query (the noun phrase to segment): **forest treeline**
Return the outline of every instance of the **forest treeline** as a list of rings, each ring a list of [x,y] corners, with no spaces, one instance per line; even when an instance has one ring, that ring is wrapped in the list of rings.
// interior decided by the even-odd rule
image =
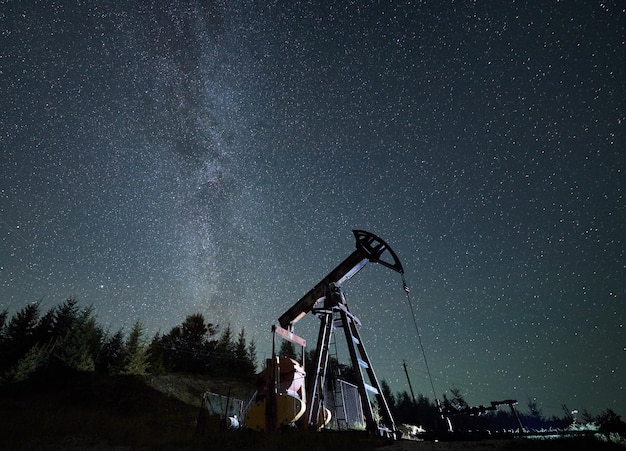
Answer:
[[[81,308],[75,299],[69,299],[43,313],[40,302],[30,303],[10,317],[7,310],[0,312],[0,383],[4,384],[27,379],[36,374],[64,370],[95,372],[111,375],[144,375],[149,373],[188,372],[218,376],[227,375],[234,378],[253,381],[256,373],[256,348],[253,340],[248,341],[243,328],[235,336],[229,324],[220,334],[216,324],[207,322],[202,314],[189,315],[183,322],[164,334],[158,333],[150,340],[146,339],[143,325],[137,320],[128,331],[122,330],[112,331],[98,323],[93,307]]]
[[[492,411],[485,411],[480,414],[462,414],[473,410],[466,401],[459,388],[450,388],[450,395],[443,394],[442,409],[448,413],[454,431],[458,432],[479,431],[517,431],[521,427],[524,431],[571,430],[583,430],[596,428],[603,432],[614,432],[622,434],[626,433],[626,425],[618,414],[609,408],[597,415],[593,415],[586,410],[579,412],[569,410],[566,405],[562,406],[563,416],[545,416],[534,400],[530,399],[526,401],[525,410],[523,404],[514,406],[515,411],[510,410],[509,406],[503,405]],[[445,430],[447,426],[441,416],[439,409],[435,403],[420,393],[415,399],[405,391],[393,395],[384,380],[382,384],[383,391],[396,420],[401,423],[420,425],[427,430]],[[481,409],[475,408],[476,412]]]
[[[257,370],[255,341],[246,339],[244,328],[235,334],[229,324],[220,332],[218,325],[207,321],[201,313],[190,315],[179,325],[173,327],[166,333],[158,333],[150,339],[146,339],[143,325],[137,320],[128,331],[122,330],[112,331],[98,323],[93,307],[81,308],[75,299],[69,299],[47,311],[42,311],[40,302],[30,303],[10,317],[7,310],[0,312],[0,385],[23,381],[34,376],[66,371],[95,372],[108,375],[141,375],[180,372],[232,378],[254,382]],[[518,428],[517,414],[524,428],[531,430],[550,429],[563,429],[576,423],[594,423],[605,431],[626,433],[626,425],[614,411],[607,409],[595,417],[584,409],[577,417],[563,405],[563,417],[545,417],[536,402],[528,400],[526,412],[514,413],[504,408],[481,415],[451,415],[454,429],[458,431],[481,430],[510,430]],[[405,391],[393,394],[384,379],[381,384],[386,399],[397,423],[420,425],[429,430],[442,429],[441,415],[435,403],[420,393],[416,398]],[[331,359],[327,376],[330,385],[336,377],[354,383],[356,376],[351,367]],[[442,405],[448,412],[461,411],[470,409],[460,390],[452,387],[450,396],[443,395]],[[283,341],[278,354],[297,358],[296,352],[290,342]],[[313,350],[305,354],[307,368],[314,368]]]

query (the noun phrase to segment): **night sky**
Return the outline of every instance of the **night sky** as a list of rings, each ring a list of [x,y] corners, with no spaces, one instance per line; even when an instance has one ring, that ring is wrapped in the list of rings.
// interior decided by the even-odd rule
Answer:
[[[244,330],[257,343],[260,361],[271,352],[270,326],[278,317],[354,250],[353,228],[371,231],[387,241],[402,261],[437,396],[457,386],[472,406],[515,397],[525,411],[528,399],[535,399],[546,415],[562,414],[561,405],[597,414],[608,407],[626,416],[626,281],[624,175],[626,144],[626,7],[622,1],[489,1],[237,2],[123,1],[71,2],[2,1],[0,7],[0,304],[11,313],[37,299],[45,311],[70,297],[94,307],[99,320],[113,331],[141,320],[150,336],[182,322],[187,315],[200,312],[211,322]],[[433,397],[400,275],[371,263],[343,286],[351,309],[362,321],[361,333],[377,373],[396,391],[409,389],[401,364],[405,359],[415,391]],[[298,323],[295,330],[314,346],[318,320],[311,316]]]

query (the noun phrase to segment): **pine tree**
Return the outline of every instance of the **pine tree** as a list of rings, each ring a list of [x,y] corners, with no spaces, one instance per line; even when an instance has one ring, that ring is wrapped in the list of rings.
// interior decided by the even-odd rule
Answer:
[[[216,344],[215,340],[212,338],[216,332],[216,327],[212,324],[206,322],[202,314],[195,314],[187,317],[182,325],[173,327],[170,332],[162,336],[160,340],[160,345],[163,351],[165,368],[169,371],[205,372],[210,367],[212,354]]]
[[[124,353],[123,355],[124,337],[123,331],[120,329],[115,334],[108,336],[103,339],[103,344],[96,362],[96,371],[106,374],[113,375],[119,374],[123,368]]]
[[[249,353],[249,349],[246,342],[245,334],[245,330],[242,328],[238,336],[235,346],[234,354],[236,359],[235,366],[235,370],[236,376],[245,379],[250,379],[255,375],[256,369],[254,362],[250,358]]]
[[[227,357],[232,358],[235,349],[235,345],[233,341],[233,337],[232,330],[230,324],[229,324],[221,335],[217,343],[216,347],[216,351],[220,352],[222,357]]]
[[[62,321],[55,325],[56,330],[63,335],[59,335],[54,344],[53,356],[57,365],[79,371],[94,371],[96,357],[101,345],[103,333],[100,327],[99,327],[93,314],[93,308],[89,307],[79,312],[73,312],[69,315],[60,317]]]
[[[584,408],[581,413],[581,417],[582,421],[586,424],[593,423],[596,421],[596,417],[595,417],[585,408]]]
[[[6,309],[0,312],[0,343],[2,342],[5,336],[6,328],[6,321],[8,317],[8,309]]]
[[[63,303],[55,308],[53,314],[54,318],[52,330],[53,337],[63,337],[66,335],[79,314],[79,310],[77,302],[74,298],[69,298]]]
[[[605,411],[601,412],[597,419],[597,423],[599,424],[602,431],[622,434],[626,434],[626,423],[621,420],[621,416],[608,407]]]
[[[98,323],[95,315],[93,306],[89,306],[81,311],[79,318],[80,323],[81,321],[84,336],[91,358],[95,361],[101,349],[105,334],[103,328]]]
[[[522,421],[525,426],[534,429],[540,429],[544,420],[542,412],[540,407],[535,399],[529,397],[527,401],[528,413],[527,415],[523,415]]]
[[[278,356],[283,357],[288,357],[297,360],[297,356],[295,348],[292,342],[291,342],[287,340],[281,340],[281,345],[279,349]]]
[[[184,341],[182,337],[182,328],[179,326],[175,326],[166,334],[161,337],[159,345],[164,355],[164,364],[168,372],[169,371],[187,371],[186,363],[188,364],[183,355]]]
[[[0,312],[0,376],[1,376],[4,368],[1,362],[5,362],[7,360],[8,356],[5,355],[5,342],[7,339],[7,332],[6,334],[7,328],[6,322],[8,315],[8,310],[6,309]]]
[[[19,359],[15,366],[10,369],[5,375],[5,380],[8,382],[19,382],[27,379],[48,363],[49,354],[49,350],[46,346],[33,345],[26,353],[23,357]]]
[[[6,334],[8,339],[12,341],[14,346],[26,347],[26,349],[30,348],[35,335],[36,328],[40,314],[40,302],[38,301],[27,305],[17,312],[11,319],[6,327]]]
[[[235,356],[237,360],[244,361],[247,359],[247,349],[245,335],[245,331],[243,327],[237,337],[237,342],[235,346]]]
[[[248,363],[247,358],[247,349],[244,329],[242,328],[237,337],[237,340],[234,347],[234,357],[235,361],[233,364],[234,374],[238,377],[243,377],[247,370]]]
[[[196,372],[205,372],[210,368],[211,362],[211,355],[215,347],[215,341],[213,338],[217,331],[215,327],[212,323],[207,323],[203,315],[200,313],[188,316],[182,326],[182,331],[183,347],[182,351],[184,358],[189,360],[189,370]]]
[[[235,358],[235,344],[233,341],[233,336],[231,326],[228,325],[218,340],[215,347],[215,357],[213,364],[212,372],[219,374],[227,374],[231,373],[235,366],[236,359]]]
[[[64,339],[58,341],[55,347],[53,355],[57,364],[57,368],[62,367],[84,372],[90,372],[95,370],[95,363],[93,358],[90,354],[86,345],[79,332],[78,328],[73,328]]]
[[[125,343],[123,349],[123,353],[124,357],[123,362],[123,366],[121,374],[128,375],[146,375],[148,368],[148,356],[146,347],[143,341],[143,326],[140,321],[136,321],[133,326]]]
[[[384,378],[381,382],[381,387],[382,393],[387,402],[389,409],[393,412],[395,409],[395,399],[390,387],[388,383]]]
[[[437,406],[433,403],[427,397],[420,393],[417,398],[417,403],[414,420],[412,424],[421,425],[428,429],[437,429],[437,421],[439,414]]]
[[[394,398],[394,413],[396,417],[396,421],[412,424],[415,424],[414,413],[415,415],[415,404],[412,399],[408,392],[405,390],[396,395]]]
[[[257,353],[256,344],[253,338],[249,343],[248,345],[247,352],[248,359],[250,363],[252,366],[252,370],[253,374],[255,374],[257,370]]]
[[[55,308],[52,308],[47,312],[39,319],[35,332],[36,339],[37,343],[42,344],[48,344],[52,342],[54,338]]]
[[[17,364],[18,360],[25,356],[29,349],[36,344],[36,329],[40,314],[40,302],[38,301],[27,305],[13,315],[4,328],[3,338],[0,344],[0,374]]]
[[[460,389],[456,388],[451,388],[450,391],[453,397],[451,400],[452,405],[458,410],[464,409],[469,407],[462,394]]]
[[[162,344],[162,338],[160,333],[156,333],[149,345],[147,351],[148,357],[148,361],[150,372],[156,374],[163,374],[166,372],[165,363],[165,353]]]

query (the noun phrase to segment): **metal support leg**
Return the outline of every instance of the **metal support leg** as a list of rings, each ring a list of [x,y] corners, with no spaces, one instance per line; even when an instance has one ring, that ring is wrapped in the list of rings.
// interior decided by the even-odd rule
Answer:
[[[310,427],[317,428],[324,424],[323,403],[323,397],[326,374],[329,356],[329,346],[334,327],[333,326],[333,313],[332,309],[321,314],[321,322],[315,354],[315,366],[316,370],[307,402],[307,413],[305,416],[307,423],[305,427]]]
[[[346,336],[347,344],[353,368],[356,374],[358,389],[365,417],[367,430],[374,435],[397,439],[398,432],[394,420],[379,383],[357,328],[357,320],[349,311],[342,294],[339,290],[332,295],[341,297],[341,301],[337,303],[343,329]],[[380,423],[376,418],[372,403],[369,397],[372,393],[376,400],[380,417]]]

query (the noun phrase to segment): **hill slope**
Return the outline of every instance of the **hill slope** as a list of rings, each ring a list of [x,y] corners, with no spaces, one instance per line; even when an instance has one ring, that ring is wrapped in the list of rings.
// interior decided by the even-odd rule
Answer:
[[[246,399],[251,390],[246,384],[186,375],[167,375],[142,378],[129,376],[111,377],[88,373],[67,373],[51,378],[42,378],[0,387],[0,449],[13,450],[86,450],[98,451],[119,450],[282,450],[345,450],[381,448],[388,451],[465,449],[470,450],[519,450],[626,449],[620,446],[598,442],[581,441],[523,442],[514,440],[442,443],[403,441],[391,444],[371,439],[363,432],[311,432],[293,431],[276,434],[261,434],[248,431],[222,431],[217,427],[202,435],[196,433],[196,424],[202,392],[208,389],[225,394],[230,387],[232,396]]]

